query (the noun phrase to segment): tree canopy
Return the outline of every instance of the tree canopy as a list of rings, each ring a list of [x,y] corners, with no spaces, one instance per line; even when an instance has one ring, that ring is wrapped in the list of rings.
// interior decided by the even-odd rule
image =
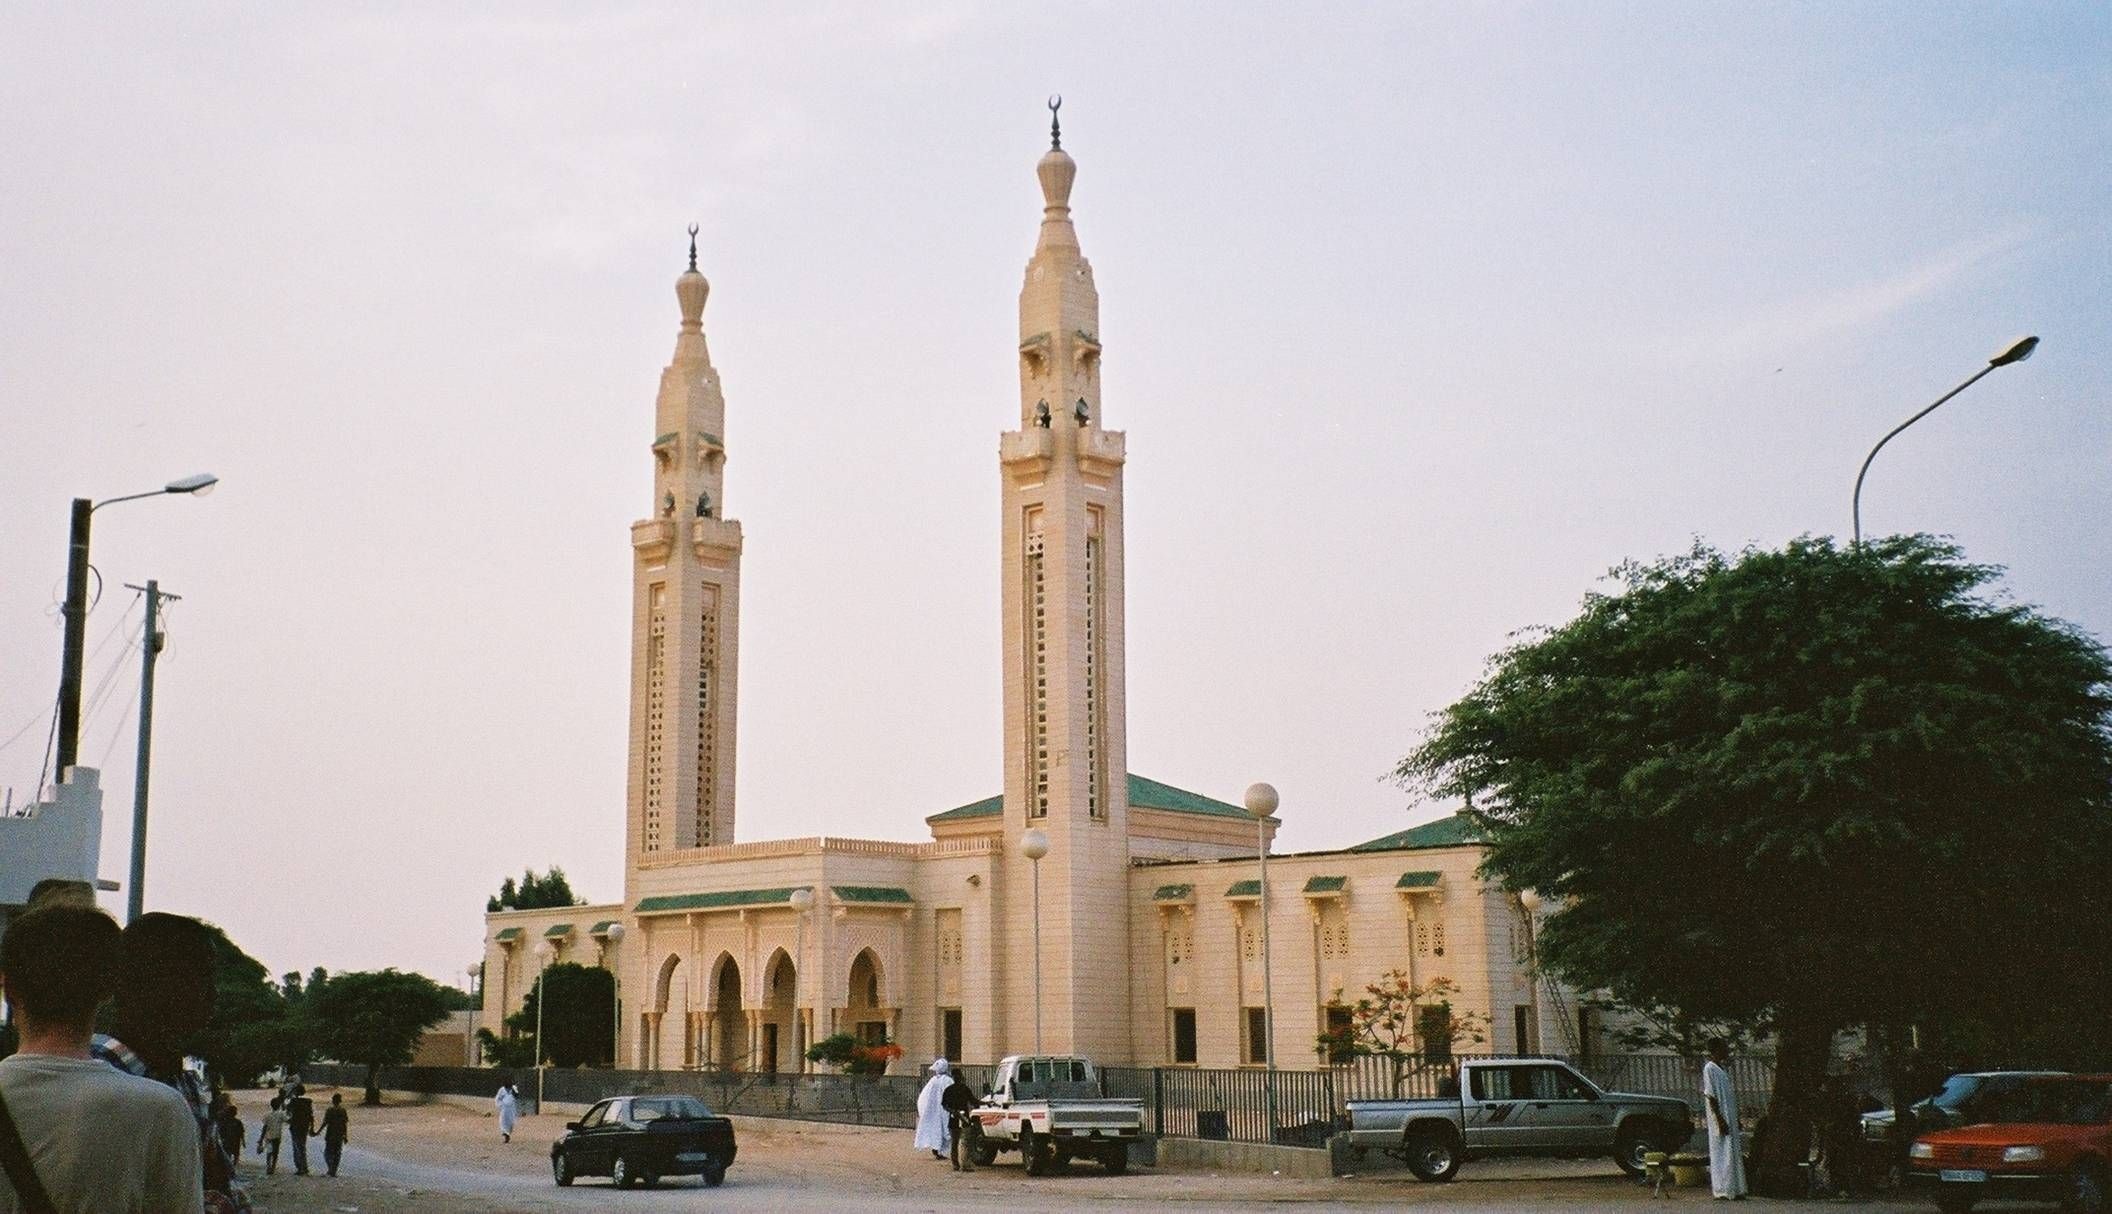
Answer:
[[[445,1018],[451,1004],[445,988],[421,974],[389,970],[334,974],[318,989],[312,982],[304,995],[303,1014],[312,1027],[317,1051],[325,1055],[367,1067],[365,1104],[379,1104],[377,1073],[381,1066],[408,1063],[423,1032]]]
[[[565,962],[548,966],[539,982],[529,990],[521,1008],[505,1019],[505,1026],[523,1046],[504,1041],[494,1047],[487,1031],[480,1035],[494,1064],[513,1066],[534,1066],[534,1039],[538,1026],[538,1003],[546,990],[549,1001],[541,1026],[548,1043],[545,1060],[553,1066],[607,1065],[613,1058],[616,990],[612,973],[604,969]]]
[[[575,896],[562,869],[553,864],[546,874],[539,875],[532,869],[526,870],[517,884],[512,877],[505,878],[499,892],[487,899],[487,913],[508,910],[559,908],[583,904],[585,900]]]
[[[1469,798],[1489,838],[1485,872],[1513,890],[1537,889],[1555,909],[1536,939],[1541,963],[1571,982],[1673,1022],[1732,1022],[1778,1034],[1778,1108],[1803,1096],[1836,1031],[1853,1026],[2045,1014],[2047,1006],[2089,1006],[2103,977],[2091,937],[2112,910],[2112,674],[2104,649],[2082,630],[1996,595],[1997,568],[1971,563],[1948,541],[1907,535],[1840,550],[1823,538],[1729,556],[1699,544],[1684,556],[1617,568],[1618,591],[1591,595],[1570,623],[1530,633],[1492,659],[1480,683],[1447,710],[1396,774],[1438,795]]]

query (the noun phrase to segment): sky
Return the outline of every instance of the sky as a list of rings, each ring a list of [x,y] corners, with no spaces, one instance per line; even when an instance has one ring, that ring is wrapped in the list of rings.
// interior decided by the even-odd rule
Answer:
[[[2044,343],[1890,443],[1863,489],[1865,530],[1950,534],[2017,599],[2112,636],[2112,367],[2112,10],[2097,4],[1533,4],[39,5],[5,2],[0,25],[0,790],[33,798],[58,675],[68,500],[135,493],[200,470],[223,478],[213,496],[128,502],[97,513],[83,761],[104,770],[103,875],[126,875],[141,581],[178,593],[158,674],[146,905],[214,920],[274,970],[404,967],[455,983],[481,954],[483,901],[506,875],[558,863],[589,899],[621,896],[631,522],[650,513],[654,393],[679,321],[672,290],[693,221],[712,294],[704,323],[728,399],[726,512],[745,526],[736,837],[926,837],[921,818],[1001,788],[997,433],[1017,423],[1016,292],[1036,232],[1047,95],[1061,92],[1077,227],[1102,293],[1105,424],[1127,431],[1128,743],[1133,771],[1231,801],[1257,779],[1280,788],[1283,850],[1341,847],[1447,813],[1387,774],[1518,629],[1561,622],[1620,560],[1848,532],[1853,475],[1872,442],[2027,332]]]

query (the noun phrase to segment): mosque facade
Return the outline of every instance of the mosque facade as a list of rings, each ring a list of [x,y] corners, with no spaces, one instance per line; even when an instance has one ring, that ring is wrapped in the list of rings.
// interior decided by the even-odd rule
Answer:
[[[566,961],[612,969],[619,990],[618,1064],[635,1068],[800,1071],[806,1045],[839,1032],[904,1047],[903,1070],[934,1054],[976,1063],[1037,1049],[1085,1053],[1104,1064],[1259,1066],[1272,1031],[1278,1067],[1320,1065],[1319,1040],[1367,985],[1394,971],[1455,984],[1454,1007],[1488,1016],[1490,1050],[1589,1050],[1589,1013],[1530,967],[1533,915],[1525,903],[1475,876],[1483,852],[1469,819],[1460,815],[1342,850],[1269,856],[1263,907],[1256,835],[1276,830],[1237,805],[1131,773],[1126,746],[1123,502],[1125,433],[1104,426],[1097,287],[1070,216],[1077,167],[1056,133],[1035,169],[1045,204],[1019,299],[1018,424],[1000,435],[1005,784],[997,795],[928,816],[929,839],[903,842],[825,837],[736,842],[734,824],[742,526],[725,512],[726,403],[701,324],[709,287],[692,254],[675,287],[681,323],[655,406],[651,515],[633,525],[632,650],[624,895],[619,903],[487,915],[482,1025],[499,1033],[546,965]],[[1038,861],[1021,852],[1030,830],[1047,841]]]

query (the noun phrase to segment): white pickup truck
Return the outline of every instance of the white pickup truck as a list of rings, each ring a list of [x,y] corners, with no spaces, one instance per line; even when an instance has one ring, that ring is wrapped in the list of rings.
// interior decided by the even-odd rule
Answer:
[[[980,1166],[992,1163],[1001,1150],[1020,1150],[1029,1176],[1040,1176],[1078,1157],[1093,1158],[1115,1175],[1127,1170],[1129,1144],[1142,1138],[1145,1129],[1142,1100],[1102,1097],[1099,1077],[1088,1059],[1071,1055],[1053,1056],[1009,1056],[1003,1059],[972,1118],[967,1144],[973,1160]]]
[[[1348,1101],[1350,1147],[1355,1151],[1376,1150],[1399,1157],[1421,1181],[1449,1181],[1467,1158],[1502,1156],[1611,1156],[1625,1172],[1641,1173],[1645,1153],[1678,1150],[1694,1131],[1694,1116],[1686,1102],[1676,1098],[1606,1092],[1562,1062],[1550,1059],[1515,1058],[1461,1061],[1457,1078],[1448,1077],[1435,1098]]]

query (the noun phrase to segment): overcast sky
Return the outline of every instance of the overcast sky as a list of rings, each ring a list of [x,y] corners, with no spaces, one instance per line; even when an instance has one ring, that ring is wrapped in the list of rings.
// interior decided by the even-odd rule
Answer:
[[[199,470],[224,478],[213,497],[132,502],[97,514],[86,762],[105,769],[104,875],[126,874],[139,607],[122,584],[156,577],[178,595],[159,677],[148,906],[209,916],[273,968],[408,966],[454,982],[479,955],[482,901],[506,874],[557,862],[590,899],[621,894],[631,521],[650,512],[654,392],[679,319],[671,288],[693,220],[713,290],[705,324],[727,394],[727,512],[745,525],[737,836],[926,837],[920,818],[1001,788],[996,434],[1016,423],[1016,295],[1035,232],[1048,93],[1062,92],[1078,229],[1102,290],[1106,423],[1127,431],[1129,750],[1134,771],[1230,800],[1261,778],[1281,788],[1286,849],[1345,846],[1440,814],[1383,777],[1514,629],[1556,622],[1620,559],[1847,532],[1854,471],[1874,440],[2026,331],[2045,338],[2034,360],[1996,373],[1887,448],[1864,490],[1867,528],[1944,532],[2008,571],[2012,595],[2112,634],[2112,375],[2102,351],[2112,328],[2112,10],[2096,4],[1678,5],[54,5],[6,4],[0,28],[0,741],[0,785],[33,794],[58,667],[68,498],[129,494]]]

